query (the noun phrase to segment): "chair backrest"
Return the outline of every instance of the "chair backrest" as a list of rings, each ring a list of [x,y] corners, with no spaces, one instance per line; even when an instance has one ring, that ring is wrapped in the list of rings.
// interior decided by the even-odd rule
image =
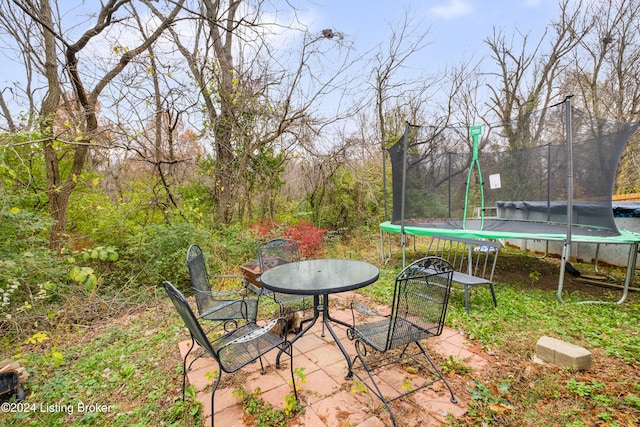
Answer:
[[[394,296],[387,341],[387,349],[391,349],[430,337],[440,335],[443,329],[451,288],[453,268],[446,260],[440,257],[425,257],[414,262],[403,269],[397,276],[395,281]]]
[[[197,344],[212,357],[218,362],[218,357],[206,335],[183,294],[168,281],[163,281],[163,285],[169,297],[182,318],[191,335]]]
[[[433,235],[428,249],[426,254],[429,256],[438,256],[447,260],[453,267],[455,271],[477,277],[485,279],[491,282],[494,274],[499,252],[502,244],[496,241],[480,240],[449,236]]]
[[[211,291],[211,289],[205,261],[203,253],[200,247],[196,244],[191,244],[188,249],[186,259],[192,287],[194,290],[198,311],[202,313],[204,311],[209,308],[210,302],[210,298],[207,297],[207,293]]]
[[[261,273],[262,273],[274,267],[286,263],[300,261],[299,248],[297,241],[291,239],[281,238],[277,238],[258,244],[258,259]]]
[[[191,281],[192,287],[200,291],[206,292],[211,291],[206,265],[203,253],[200,247],[195,244],[191,244],[188,249],[186,259]]]

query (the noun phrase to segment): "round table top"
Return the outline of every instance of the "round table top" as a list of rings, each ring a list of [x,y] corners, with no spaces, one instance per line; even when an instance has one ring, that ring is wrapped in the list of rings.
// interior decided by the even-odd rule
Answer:
[[[342,292],[357,289],[375,282],[379,276],[379,269],[370,263],[362,261],[342,259],[314,259],[284,264],[273,268],[263,273],[260,278],[263,287],[276,292],[301,295],[321,295]]]

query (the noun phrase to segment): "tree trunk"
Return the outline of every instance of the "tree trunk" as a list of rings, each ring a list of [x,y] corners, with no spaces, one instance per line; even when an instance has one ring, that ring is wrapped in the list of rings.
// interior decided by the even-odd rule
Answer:
[[[220,110],[214,130],[216,153],[214,198],[217,202],[217,219],[224,224],[229,223],[232,217],[232,209],[236,185],[233,180],[236,175],[234,165],[234,153],[232,142],[234,127],[234,88],[233,83],[235,68],[232,49],[233,31],[236,25],[235,16],[241,1],[230,1],[225,20],[225,27],[222,33],[217,23],[210,23],[213,40],[213,46],[216,58],[219,62],[220,71]],[[208,3],[209,11],[214,17],[219,6],[216,1],[214,5]]]
[[[45,53],[45,74],[48,84],[48,92],[42,103],[40,114],[42,118],[41,129],[43,136],[49,137],[43,144],[43,152],[45,160],[47,187],[47,194],[49,202],[50,213],[53,223],[50,232],[50,249],[55,250],[59,249],[66,230],[66,208],[68,200],[68,192],[63,188],[60,178],[58,157],[51,138],[53,131],[55,115],[59,105],[61,95],[57,69],[57,58],[55,40],[55,35],[48,29],[53,28],[51,8],[48,1],[41,1],[41,12]]]

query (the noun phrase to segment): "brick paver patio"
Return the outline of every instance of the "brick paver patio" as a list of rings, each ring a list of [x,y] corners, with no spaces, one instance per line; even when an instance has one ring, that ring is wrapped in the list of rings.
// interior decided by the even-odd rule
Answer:
[[[303,427],[349,426],[366,427],[383,427],[390,424],[390,419],[382,403],[366,391],[352,391],[352,381],[343,379],[347,372],[347,363],[327,330],[323,338],[321,322],[319,322],[295,343],[293,362],[295,368],[303,367],[306,380],[304,384],[296,378],[300,393],[304,400],[305,412],[291,425]],[[457,394],[458,404],[450,403],[448,390],[440,381],[432,386],[412,394],[411,400],[403,399],[393,404],[403,406],[402,423],[414,426],[440,426],[447,415],[459,417],[466,413],[467,405]],[[262,376],[259,363],[251,364],[242,370],[246,379],[242,387],[249,392],[259,387],[263,399],[278,408],[282,407],[286,395],[291,393],[288,358],[283,356],[281,369],[275,369],[275,358],[277,351],[272,351],[263,360],[267,372]],[[445,357],[456,356],[476,372],[482,370],[491,360],[491,356],[472,351],[463,335],[446,326],[441,336],[427,340],[428,351]],[[215,405],[215,426],[228,427],[248,427],[243,421],[243,411],[232,391],[239,386],[233,380],[239,373],[223,375],[223,383],[216,392]],[[204,425],[211,425],[211,387],[217,365],[209,358],[200,358],[192,366],[187,376],[189,384],[193,385],[196,391],[196,397],[203,405],[202,411]],[[346,293],[332,296],[332,316],[351,323],[351,313],[345,308],[354,294]],[[391,387],[406,375],[402,370],[395,367],[386,371],[383,377],[386,381],[381,387]],[[346,336],[346,327],[334,326],[335,331],[350,355],[355,355],[354,345]],[[182,358],[191,343],[189,339],[178,344]]]

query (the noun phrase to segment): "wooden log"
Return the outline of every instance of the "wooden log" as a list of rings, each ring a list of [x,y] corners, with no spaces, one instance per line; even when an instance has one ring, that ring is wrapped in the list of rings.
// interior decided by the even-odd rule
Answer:
[[[22,383],[26,381],[29,376],[29,372],[23,367],[21,367],[18,361],[11,359],[5,359],[0,362],[0,373],[14,371],[18,374],[19,380]]]
[[[6,359],[1,362],[0,363],[0,373],[11,370],[16,370],[20,367],[19,362],[12,359]]]
[[[20,383],[25,383],[28,378],[30,374],[29,373],[24,367],[20,367],[17,371],[19,376],[19,379]]]

